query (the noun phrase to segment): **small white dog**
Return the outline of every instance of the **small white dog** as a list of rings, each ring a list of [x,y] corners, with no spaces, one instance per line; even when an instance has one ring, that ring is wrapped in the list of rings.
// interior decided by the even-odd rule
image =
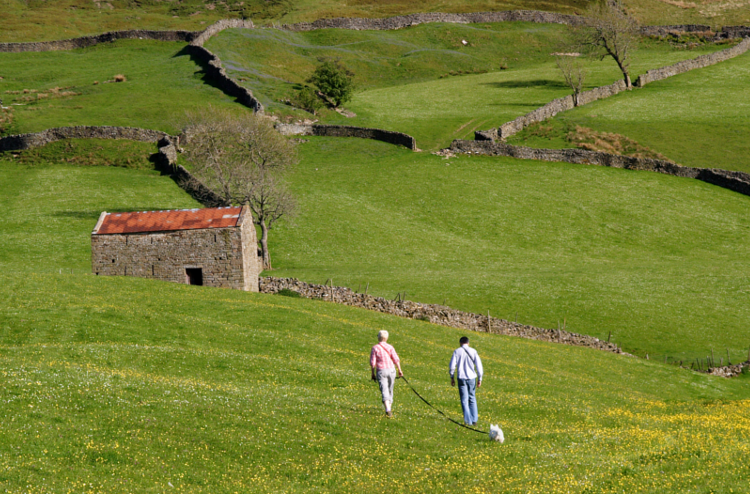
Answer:
[[[504,435],[502,429],[498,426],[500,425],[491,425],[489,434],[489,438],[492,440],[500,442],[501,444],[504,443]]]

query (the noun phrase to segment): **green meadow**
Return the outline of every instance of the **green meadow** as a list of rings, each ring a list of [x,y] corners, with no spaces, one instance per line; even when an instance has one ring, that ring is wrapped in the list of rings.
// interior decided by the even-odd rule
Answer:
[[[565,325],[568,330],[611,339],[629,352],[653,358],[690,361],[714,352],[722,358],[728,350],[733,362],[746,359],[749,342],[745,268],[750,225],[746,217],[747,197],[701,182],[648,173],[575,165],[477,157],[443,158],[366,140],[316,138],[300,146],[301,160],[290,181],[300,203],[298,216],[272,231],[273,276],[292,276],[320,284],[331,278],[335,284],[363,290],[369,284],[370,293],[392,298],[399,292],[416,301],[438,303],[543,327]],[[106,164],[106,156],[119,152],[117,141],[94,141],[86,149],[81,141],[73,141],[71,151],[57,143],[58,151],[21,153],[4,171],[5,205],[12,212],[1,228],[7,241],[1,258],[6,269],[88,272],[90,268],[89,234],[101,211],[176,209],[196,206],[171,181],[148,169],[145,143],[139,154],[115,167],[81,166],[90,163]],[[125,188],[116,194],[94,186],[91,180],[111,180]],[[44,217],[51,229],[41,233],[33,228]],[[158,194],[148,184],[165,184],[171,185]],[[82,163],[70,160],[76,155],[88,158]],[[64,165],[53,165],[56,152]]]
[[[401,131],[413,135],[422,149],[445,147],[455,138],[473,138],[473,131],[495,127],[569,93],[552,54],[564,50],[567,33],[565,26],[513,22],[473,25],[428,24],[395,31],[353,31],[334,29],[297,33],[268,29],[226,29],[205,45],[221,58],[230,75],[254,92],[271,113],[298,118],[314,118],[311,114],[294,109],[285,103],[312,73],[321,59],[337,59],[354,72],[358,90],[346,108],[356,113],[356,118],[347,118],[332,111],[323,111],[319,119],[326,123],[365,126]],[[703,45],[690,50],[664,42],[645,40],[633,56],[632,73],[636,74],[721,49],[727,46]],[[587,88],[610,84],[622,76],[613,62],[590,60],[586,64],[590,74],[586,82]]]
[[[624,135],[678,163],[688,166],[725,169],[750,172],[750,141],[747,137],[750,129],[750,52],[738,57],[707,68],[692,71],[650,84],[644,87],[562,113],[539,127],[529,129],[511,138],[509,142],[536,147],[572,147],[564,136],[578,125],[602,132],[612,132]]]
[[[389,329],[411,383],[434,404],[459,419],[456,391],[448,385],[446,365],[461,331],[323,302],[125,278],[99,278],[87,273],[89,232],[100,210],[190,207],[195,205],[169,178],[147,170],[62,164],[22,165],[4,160],[0,165],[3,186],[18,184],[3,197],[5,212],[0,237],[3,248],[0,323],[0,396],[4,403],[0,423],[0,477],[6,492],[236,492],[377,492],[387,490],[398,492],[703,492],[709,485],[716,492],[741,492],[748,472],[742,453],[749,449],[746,377],[729,380],[693,373],[655,362],[590,350],[493,335],[470,335],[485,361],[486,378],[479,392],[481,429],[498,422],[507,436],[505,445],[491,444],[485,436],[456,427],[429,409],[398,382],[394,420],[383,417],[376,386],[369,380],[368,353],[378,329]]]
[[[271,230],[272,275],[344,286],[389,298],[406,298],[610,339],[635,357],[499,335],[468,333],[487,370],[478,394],[481,430],[497,422],[505,431],[505,445],[449,423],[397,381],[394,419],[385,418],[376,385],[369,380],[369,352],[379,330],[388,329],[411,384],[436,406],[460,422],[459,393],[448,383],[448,360],[463,331],[321,301],[90,274],[90,234],[101,212],[160,210],[201,207],[170,179],[153,169],[154,144],[99,140],[70,140],[27,151],[0,153],[0,442],[0,490],[8,493],[235,492],[720,493],[747,492],[750,433],[748,375],[726,380],[664,364],[711,356],[737,363],[748,359],[749,197],[691,179],[601,167],[474,156],[444,158],[428,152],[512,119],[567,93],[551,56],[566,35],[562,26],[510,23],[493,25],[425,25],[393,32],[228,30],[207,43],[229,70],[281,119],[311,116],[282,103],[324,57],[340,58],[357,73],[358,92],[347,106],[354,119],[324,110],[323,122],[380,127],[413,134],[424,153],[361,139],[303,138],[298,145],[300,161],[288,179],[299,204],[298,215]],[[0,54],[0,97],[13,111],[0,114],[0,135],[67,125],[126,125],[178,132],[184,112],[209,105],[248,112],[213,86],[178,43],[126,40],[70,52]],[[746,170],[747,55],[574,110],[518,136],[517,142],[565,147],[564,132],[576,125],[623,134],[682,163]],[[471,11],[532,8],[573,13],[584,7],[579,2],[426,0],[250,0],[224,3],[138,1],[0,0],[0,40],[52,39],[119,28],[200,28],[213,18],[246,15],[264,24],[348,15],[381,16],[420,11]],[[722,2],[686,4],[631,0],[627,7],[642,19],[741,24],[746,7]],[[634,74],[723,48],[705,45],[690,50],[651,40],[641,44],[633,63]],[[619,78],[613,63],[590,61],[588,86],[607,84]]]
[[[115,42],[78,50],[34,53],[0,53],[0,96],[5,106],[12,108],[13,122],[7,129],[3,129],[5,134],[35,132],[54,127],[77,125],[114,125],[140,127],[177,133],[186,111],[206,106],[242,108],[205,78],[201,67],[184,52],[185,43],[141,40],[120,40]],[[114,82],[114,77],[119,74],[125,75],[125,82]]]
[[[165,2],[157,0],[0,0],[0,42],[53,40],[125,29],[188,30],[201,30],[214,21],[224,18],[249,18],[261,26],[276,23],[290,23],[335,17],[384,17],[421,12],[473,12],[515,10],[538,10],[571,14],[583,14],[588,2],[581,0],[472,0],[230,0],[222,2],[211,2],[203,0],[183,0],[179,2]],[[715,28],[725,25],[750,24],[750,8],[745,4],[731,0],[697,0],[693,2],[684,2],[657,0],[628,0],[625,4],[630,14],[646,25],[687,24],[709,24]]]
[[[363,140],[315,138],[300,147],[302,159],[291,181],[300,201],[300,216],[273,232],[274,276],[292,276],[321,284],[331,277],[335,284],[363,290],[369,281],[371,292],[390,298],[403,291],[410,300],[448,305],[534,325],[555,328],[564,323],[569,330],[607,339],[609,335],[628,352],[688,361],[713,351],[725,355],[728,347],[734,361],[746,359],[749,343],[746,264],[750,225],[747,217],[748,197],[698,181],[656,174],[578,165],[466,156],[450,159]]]

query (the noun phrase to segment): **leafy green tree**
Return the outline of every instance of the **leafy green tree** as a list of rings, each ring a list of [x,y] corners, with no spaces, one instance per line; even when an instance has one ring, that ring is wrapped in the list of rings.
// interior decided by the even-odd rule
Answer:
[[[297,107],[309,112],[315,114],[323,107],[324,103],[319,96],[316,90],[309,86],[304,86],[297,93],[292,101],[292,104]]]
[[[321,93],[336,107],[337,107],[350,100],[354,90],[353,73],[346,68],[337,60],[325,60],[318,66],[313,74],[307,81],[316,86]]]

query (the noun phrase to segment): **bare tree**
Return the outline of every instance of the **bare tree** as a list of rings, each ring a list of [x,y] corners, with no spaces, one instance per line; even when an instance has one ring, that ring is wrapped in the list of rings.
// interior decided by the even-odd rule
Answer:
[[[285,183],[279,178],[278,174],[264,170],[260,170],[255,180],[255,186],[248,204],[254,216],[254,220],[261,228],[260,240],[262,261],[264,269],[268,270],[272,269],[270,254],[268,247],[268,233],[277,221],[284,217],[289,217],[293,215],[296,205],[294,197],[288,190]]]
[[[601,60],[609,56],[616,62],[623,75],[627,88],[632,87],[629,69],[631,51],[639,41],[639,27],[637,21],[625,13],[620,0],[599,0],[587,9],[585,24],[576,33],[577,42],[582,49],[590,51],[599,56]]]
[[[580,96],[587,74],[586,68],[580,60],[578,53],[561,53],[556,55],[556,62],[558,67],[562,73],[566,83],[573,91],[574,105],[579,107],[580,101]]]
[[[183,132],[185,143],[185,158],[195,179],[216,193],[226,204],[249,205],[253,213],[254,221],[261,229],[260,247],[265,269],[271,269],[270,255],[268,249],[268,230],[283,217],[288,217],[294,212],[295,202],[283,183],[283,177],[298,160],[294,143],[276,131],[271,121],[265,117],[250,113],[237,114],[209,107],[206,111],[189,114]]]

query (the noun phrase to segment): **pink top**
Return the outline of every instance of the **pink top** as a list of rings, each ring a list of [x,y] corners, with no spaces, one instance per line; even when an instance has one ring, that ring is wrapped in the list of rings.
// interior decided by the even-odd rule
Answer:
[[[393,346],[390,345],[384,342],[380,342],[372,347],[370,359],[370,364],[371,368],[374,367],[379,370],[384,369],[390,369],[395,367],[394,362],[401,362]]]

